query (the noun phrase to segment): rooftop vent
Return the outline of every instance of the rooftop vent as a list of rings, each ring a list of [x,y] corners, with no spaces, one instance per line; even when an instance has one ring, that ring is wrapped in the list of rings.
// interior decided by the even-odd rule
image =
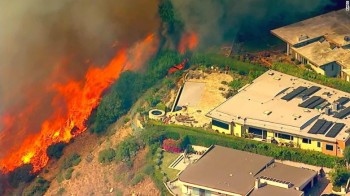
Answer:
[[[300,35],[299,37],[299,41],[303,41],[308,39],[309,37],[306,35]]]
[[[275,80],[281,80],[281,78],[279,77],[274,77]]]
[[[273,112],[271,111],[264,111],[265,116],[266,115],[269,115]]]

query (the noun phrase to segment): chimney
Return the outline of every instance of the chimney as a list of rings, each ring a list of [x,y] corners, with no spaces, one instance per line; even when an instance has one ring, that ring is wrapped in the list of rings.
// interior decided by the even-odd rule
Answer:
[[[325,113],[326,115],[330,115],[331,113],[331,108],[327,107],[325,109]]]
[[[255,184],[254,188],[257,189],[259,189],[261,184],[260,183],[260,179],[258,178],[255,179]]]

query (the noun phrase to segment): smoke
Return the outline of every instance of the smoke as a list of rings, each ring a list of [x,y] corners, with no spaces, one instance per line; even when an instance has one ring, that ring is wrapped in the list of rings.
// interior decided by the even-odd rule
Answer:
[[[4,154],[6,149],[15,148],[15,144],[20,145],[24,138],[40,130],[41,123],[53,112],[50,106],[54,95],[50,90],[55,83],[64,83],[70,80],[82,80],[90,64],[103,65],[113,56],[115,51],[122,47],[127,47],[144,38],[150,33],[156,32],[159,28],[158,7],[158,0],[140,0],[131,2],[127,0],[103,0],[99,1],[87,0],[59,0],[55,1],[35,0],[13,0],[11,1],[0,1],[0,24],[1,28],[0,33],[0,144],[0,159]]]
[[[200,44],[206,46],[221,43],[224,41],[231,41],[239,36],[243,35],[245,40],[253,38],[267,35],[271,29],[294,22],[309,16],[319,14],[327,6],[332,5],[331,0],[290,0],[286,1],[264,0],[246,0],[242,1],[228,0],[204,0],[200,1],[196,0],[171,0],[176,9],[176,13],[180,19],[184,21],[185,29],[199,33],[200,37]]]

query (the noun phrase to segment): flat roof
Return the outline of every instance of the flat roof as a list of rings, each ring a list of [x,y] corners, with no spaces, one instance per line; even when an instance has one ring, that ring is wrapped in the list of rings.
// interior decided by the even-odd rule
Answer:
[[[350,69],[350,47],[349,49],[345,49],[340,47],[336,47],[332,49],[331,44],[331,43],[326,40],[322,41],[323,42],[317,41],[309,44],[302,47],[297,48],[293,47],[294,50],[306,58],[312,63],[316,66],[321,66],[332,62],[336,62],[344,66],[345,66],[345,68],[349,67]]]
[[[299,87],[310,87],[315,86],[321,88],[309,97],[316,96],[321,98],[330,104],[342,97],[350,98],[350,94],[345,92],[321,85],[299,78],[278,72],[273,70],[269,70],[256,79],[249,85],[246,86],[235,95],[208,113],[208,117],[230,123],[232,122],[265,129],[269,129],[294,135],[326,141],[332,142],[336,142],[337,140],[344,141],[348,139],[349,135],[346,131],[350,126],[350,118],[346,117],[342,119],[336,118],[331,115],[326,115],[325,110],[313,109],[309,109],[298,106],[306,100],[300,97],[296,97],[289,101],[281,99],[283,97]],[[316,134],[308,133],[312,127],[320,118],[335,123],[343,123],[345,126],[336,137],[326,137],[326,134]],[[345,108],[350,106],[350,102],[343,104]]]
[[[308,40],[313,39],[320,37],[325,36],[330,40],[338,45],[342,46],[346,45],[350,43],[344,40],[344,36],[350,36],[350,13],[343,9],[337,11],[333,11],[328,13],[311,18],[289,25],[279,28],[272,30],[271,32],[283,40],[293,45],[300,43],[299,38],[302,35],[307,36]]]
[[[301,191],[296,190],[292,189],[287,189],[274,186],[268,185],[264,185],[258,189],[254,189],[252,193],[248,196],[260,196],[275,195],[292,196],[298,196],[303,195],[303,192]]]
[[[208,151],[198,160],[194,163],[190,164],[179,176],[179,181],[186,183],[213,189],[218,191],[222,191],[237,194],[246,195],[254,189],[255,184],[255,180],[261,177],[265,177],[283,181],[287,181],[293,184],[290,188],[280,188],[267,185],[253,191],[251,195],[266,195],[266,193],[287,193],[285,195],[300,195],[301,191],[296,191],[295,188],[304,185],[312,179],[317,173],[312,170],[285,165],[281,163],[275,163],[273,158],[252,153],[215,145],[208,149]]]
[[[218,190],[240,194],[245,195],[254,187],[255,175],[263,168],[274,160],[274,158],[241,151],[219,146],[213,146],[203,157],[196,162],[188,166],[179,176],[180,181],[192,184],[206,187]]]
[[[301,187],[307,182],[314,178],[317,174],[317,172],[309,169],[304,168],[300,168],[287,165],[280,163],[273,163],[266,169],[261,172],[256,176],[261,177],[267,177],[290,182],[293,184],[292,188],[297,187]]]

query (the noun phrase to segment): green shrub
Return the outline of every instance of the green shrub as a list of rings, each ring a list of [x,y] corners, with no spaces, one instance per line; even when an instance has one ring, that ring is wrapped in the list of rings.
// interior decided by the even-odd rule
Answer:
[[[346,185],[348,178],[349,180],[350,175],[350,171],[345,168],[346,167],[340,167],[338,166],[334,168],[334,170],[330,172],[331,181],[333,185],[333,186],[340,187]]]
[[[99,152],[98,159],[100,163],[109,163],[113,161],[116,155],[116,153],[114,149],[113,148],[109,148],[104,150],[103,150]]]
[[[128,138],[121,142],[118,146],[116,152],[117,158],[125,162],[130,162],[131,159],[135,156],[141,145],[135,137],[128,137]]]
[[[293,65],[280,63],[275,63],[272,68],[275,70],[282,72],[286,74],[292,75],[296,77],[302,78],[316,83],[340,90],[350,93],[350,86],[348,82],[339,78],[331,78],[324,76],[312,71],[299,68]]]
[[[136,174],[132,180],[131,183],[132,186],[134,186],[144,180],[144,174],[138,173],[140,174]]]
[[[130,121],[130,117],[125,117],[124,119],[124,123],[128,123]]]
[[[71,179],[72,175],[72,174],[74,170],[73,168],[68,168],[65,174],[65,179],[67,180]]]
[[[61,142],[60,142],[56,144],[54,144],[48,147],[47,151],[47,155],[51,158],[59,159],[62,156],[64,147],[68,144]]]
[[[154,168],[152,164],[148,164],[143,168],[143,172],[147,175],[149,175],[153,174],[155,169]]]
[[[38,177],[30,187],[30,190],[23,193],[24,196],[29,196],[44,195],[48,188],[49,188],[50,184],[50,182],[41,177]]]
[[[66,192],[65,188],[61,187],[57,192],[57,195],[62,195]]]
[[[77,166],[81,161],[81,158],[79,154],[75,153],[74,153],[70,155],[66,158],[65,158],[61,167],[61,169],[67,169],[71,167]]]

